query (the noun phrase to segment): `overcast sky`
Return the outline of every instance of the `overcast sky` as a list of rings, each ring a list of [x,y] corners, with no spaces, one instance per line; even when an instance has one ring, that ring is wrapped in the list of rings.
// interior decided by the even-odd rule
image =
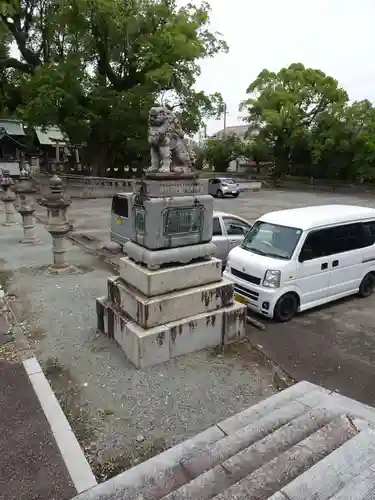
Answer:
[[[264,67],[275,71],[294,62],[301,62],[306,66],[320,69],[337,79],[348,92],[351,99],[356,100],[367,98],[375,102],[375,0],[208,0],[212,8],[211,21],[212,29],[221,32],[229,46],[229,54],[219,55],[202,63],[202,72],[197,87],[208,93],[221,92],[228,108],[227,126],[240,124],[238,108],[239,102],[245,98],[246,88]],[[223,128],[222,121],[209,121],[208,126],[208,134]],[[179,0],[180,5],[188,2],[184,0]]]

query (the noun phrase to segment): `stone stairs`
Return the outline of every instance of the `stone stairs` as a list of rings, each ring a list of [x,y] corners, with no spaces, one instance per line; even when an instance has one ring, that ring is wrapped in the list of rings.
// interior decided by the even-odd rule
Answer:
[[[241,500],[366,500],[375,499],[375,410],[355,401],[306,382],[301,382],[223,421],[194,437],[78,496],[75,500]]]

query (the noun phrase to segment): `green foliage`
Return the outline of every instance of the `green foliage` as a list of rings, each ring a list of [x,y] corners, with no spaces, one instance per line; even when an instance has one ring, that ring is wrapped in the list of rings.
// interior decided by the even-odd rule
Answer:
[[[299,63],[288,66],[275,74],[264,69],[247,89],[249,98],[241,104],[241,109],[247,113],[246,119],[249,123],[250,129],[259,133],[255,141],[262,149],[266,148],[273,157],[275,165],[274,173],[276,178],[290,172],[293,166],[293,159],[304,157],[304,161],[310,164],[310,171],[314,165],[322,161],[322,154],[327,152],[328,142],[317,138],[320,132],[328,133],[340,124],[340,112],[347,107],[348,97],[347,93],[339,87],[338,82],[319,70],[308,68]]]
[[[203,155],[206,162],[220,172],[225,172],[229,166],[229,162],[245,155],[247,151],[247,145],[241,139],[234,135],[229,135],[224,138],[211,138],[207,139],[203,148]]]
[[[251,143],[253,160],[268,159],[272,156],[275,166],[273,176],[277,179],[288,173],[318,178],[340,179],[359,182],[375,180],[375,108],[368,100],[350,103],[347,93],[338,85],[337,81],[318,70],[306,68],[301,64],[293,64],[275,74],[264,69],[248,89],[249,98],[241,104],[241,109],[246,111],[246,119],[249,123],[249,130],[257,132]]]
[[[217,116],[223,107],[220,94],[209,95],[193,90],[199,71],[199,60],[228,49],[220,35],[209,30],[209,6],[204,2],[199,8],[191,5],[178,9],[175,0],[76,0],[58,2],[46,0],[0,0],[0,113],[20,116],[30,125],[44,126],[58,124],[69,136],[74,144],[87,145],[87,162],[103,170],[107,167],[129,165],[135,168],[148,163],[147,131],[147,113],[150,106],[160,102],[175,108],[187,132],[194,133],[199,129],[204,118]],[[18,48],[19,58],[10,58],[10,47],[12,43]]]

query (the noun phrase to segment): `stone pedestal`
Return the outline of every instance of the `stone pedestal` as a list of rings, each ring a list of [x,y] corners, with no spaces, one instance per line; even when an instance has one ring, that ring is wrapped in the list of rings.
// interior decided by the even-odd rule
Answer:
[[[34,244],[39,242],[35,234],[35,221],[34,214],[36,209],[31,195],[35,194],[36,191],[33,185],[32,180],[28,172],[22,170],[20,179],[15,186],[15,191],[17,195],[17,202],[16,209],[22,217],[22,222],[24,235],[20,242],[26,244]]]
[[[212,225],[213,199],[208,193],[208,181],[198,179],[193,175],[185,174],[183,178],[172,174],[149,174],[142,182],[137,185],[132,201],[133,238],[122,247],[125,253],[136,262],[144,264],[150,269],[157,270],[161,265],[181,263],[185,264],[197,259],[209,259],[215,254],[215,245],[211,242],[212,236]]]
[[[123,246],[127,257],[120,259],[120,276],[108,278],[108,296],[97,299],[97,311],[98,329],[117,341],[131,362],[138,367],[142,368],[166,361],[176,356],[205,348],[236,341],[245,335],[246,319],[246,306],[235,302],[233,295],[233,284],[221,277],[222,262],[212,257],[216,249],[212,241],[213,198],[207,194],[208,188],[207,183],[192,176],[182,178],[177,176],[154,174],[136,186],[132,204],[134,226],[132,240]]]
[[[13,184],[14,184],[12,179],[10,176],[9,170],[2,170],[3,177],[2,175],[1,187],[3,191],[2,198],[4,203],[5,213],[5,217],[6,219],[3,225],[6,226],[13,226],[18,224],[18,219],[14,204],[16,196],[12,189]]]
[[[71,203],[71,199],[62,192],[62,180],[55,174],[50,181],[51,193],[44,198],[37,200],[39,204],[47,208],[47,221],[46,228],[52,237],[53,264],[50,265],[48,269],[51,274],[59,274],[73,271],[75,268],[65,261],[66,247],[66,235],[71,231],[72,227],[68,219],[67,210]]]

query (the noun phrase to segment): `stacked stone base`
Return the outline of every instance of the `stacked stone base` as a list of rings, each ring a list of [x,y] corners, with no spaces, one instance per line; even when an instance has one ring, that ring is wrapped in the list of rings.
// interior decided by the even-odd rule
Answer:
[[[126,257],[120,260],[120,276],[108,278],[108,296],[97,299],[97,311],[98,329],[118,342],[128,358],[136,367],[143,368],[172,359],[173,357],[203,349],[237,341],[245,335],[246,319],[246,306],[235,302],[233,296],[233,284],[221,277],[221,261],[213,258],[206,261],[164,268],[154,271],[140,265]]]

